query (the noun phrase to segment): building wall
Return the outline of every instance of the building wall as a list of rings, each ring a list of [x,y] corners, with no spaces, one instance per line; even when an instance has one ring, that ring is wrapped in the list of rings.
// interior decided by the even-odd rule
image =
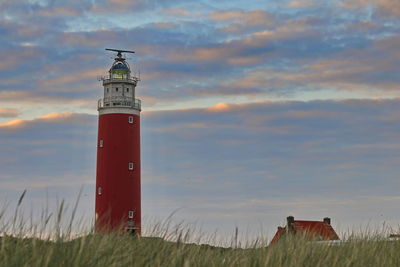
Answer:
[[[137,111],[134,110],[130,113],[100,113],[99,119],[98,136],[96,195],[96,229],[107,231],[112,230],[119,226],[124,227],[134,227],[138,228],[135,233],[140,235],[141,222],[140,157],[140,117]],[[128,218],[129,211],[133,211],[133,218]],[[133,169],[129,170],[129,163],[133,163]],[[132,117],[133,121],[129,122],[129,117]]]

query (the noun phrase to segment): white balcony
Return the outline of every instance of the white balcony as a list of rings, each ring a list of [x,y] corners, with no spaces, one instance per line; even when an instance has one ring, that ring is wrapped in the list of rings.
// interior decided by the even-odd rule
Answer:
[[[103,85],[106,85],[113,82],[122,82],[126,83],[133,84],[136,86],[138,81],[140,81],[140,77],[137,77],[129,75],[114,75],[116,74],[112,75],[99,76],[98,79],[99,80],[103,81]]]
[[[106,108],[119,108],[117,107],[126,108],[132,108],[141,111],[141,100],[130,97],[118,96],[112,96],[114,97],[109,97],[103,98],[98,100],[98,110]]]

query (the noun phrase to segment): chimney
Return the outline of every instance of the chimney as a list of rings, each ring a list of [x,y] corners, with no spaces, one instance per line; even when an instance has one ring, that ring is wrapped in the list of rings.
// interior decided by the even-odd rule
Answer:
[[[328,225],[331,225],[331,219],[329,217],[325,217],[323,220],[324,223]]]
[[[287,219],[287,225],[290,227],[294,222],[294,217],[292,216],[288,216]]]

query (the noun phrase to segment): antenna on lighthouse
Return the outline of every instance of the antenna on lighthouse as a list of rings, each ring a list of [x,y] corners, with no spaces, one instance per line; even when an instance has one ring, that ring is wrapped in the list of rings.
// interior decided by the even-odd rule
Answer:
[[[117,52],[117,56],[116,60],[124,60],[124,58],[122,58],[122,53],[136,53],[133,51],[127,50],[123,50],[115,49],[107,48],[104,50]]]

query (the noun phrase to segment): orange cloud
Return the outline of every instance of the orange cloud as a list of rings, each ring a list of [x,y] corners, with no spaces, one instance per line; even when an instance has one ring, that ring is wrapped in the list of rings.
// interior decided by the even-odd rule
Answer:
[[[10,129],[22,128],[25,124],[26,121],[24,120],[14,120],[4,123],[0,124],[0,128],[12,128]]]
[[[250,10],[248,11],[216,11],[211,13],[211,19],[218,21],[229,22],[233,22],[245,25],[252,25],[250,26],[259,25],[264,25],[262,26],[270,25],[274,20],[271,15],[263,10]]]
[[[52,113],[45,115],[32,119],[28,119],[24,120],[20,119],[16,120],[12,120],[8,122],[0,124],[0,128],[12,130],[24,128],[28,126],[30,124],[34,122],[40,121],[47,122],[56,122],[71,118],[74,114],[75,113]]]
[[[207,111],[214,112],[225,112],[230,110],[230,106],[228,104],[221,102],[216,104],[212,106],[211,105],[208,109],[207,107]]]
[[[60,120],[71,117],[73,114],[74,113],[66,112],[64,113],[50,113],[46,115],[40,116],[36,119],[48,120],[49,121]]]
[[[2,118],[9,117],[17,117],[20,113],[17,109],[11,108],[0,108],[0,117],[4,117]]]

